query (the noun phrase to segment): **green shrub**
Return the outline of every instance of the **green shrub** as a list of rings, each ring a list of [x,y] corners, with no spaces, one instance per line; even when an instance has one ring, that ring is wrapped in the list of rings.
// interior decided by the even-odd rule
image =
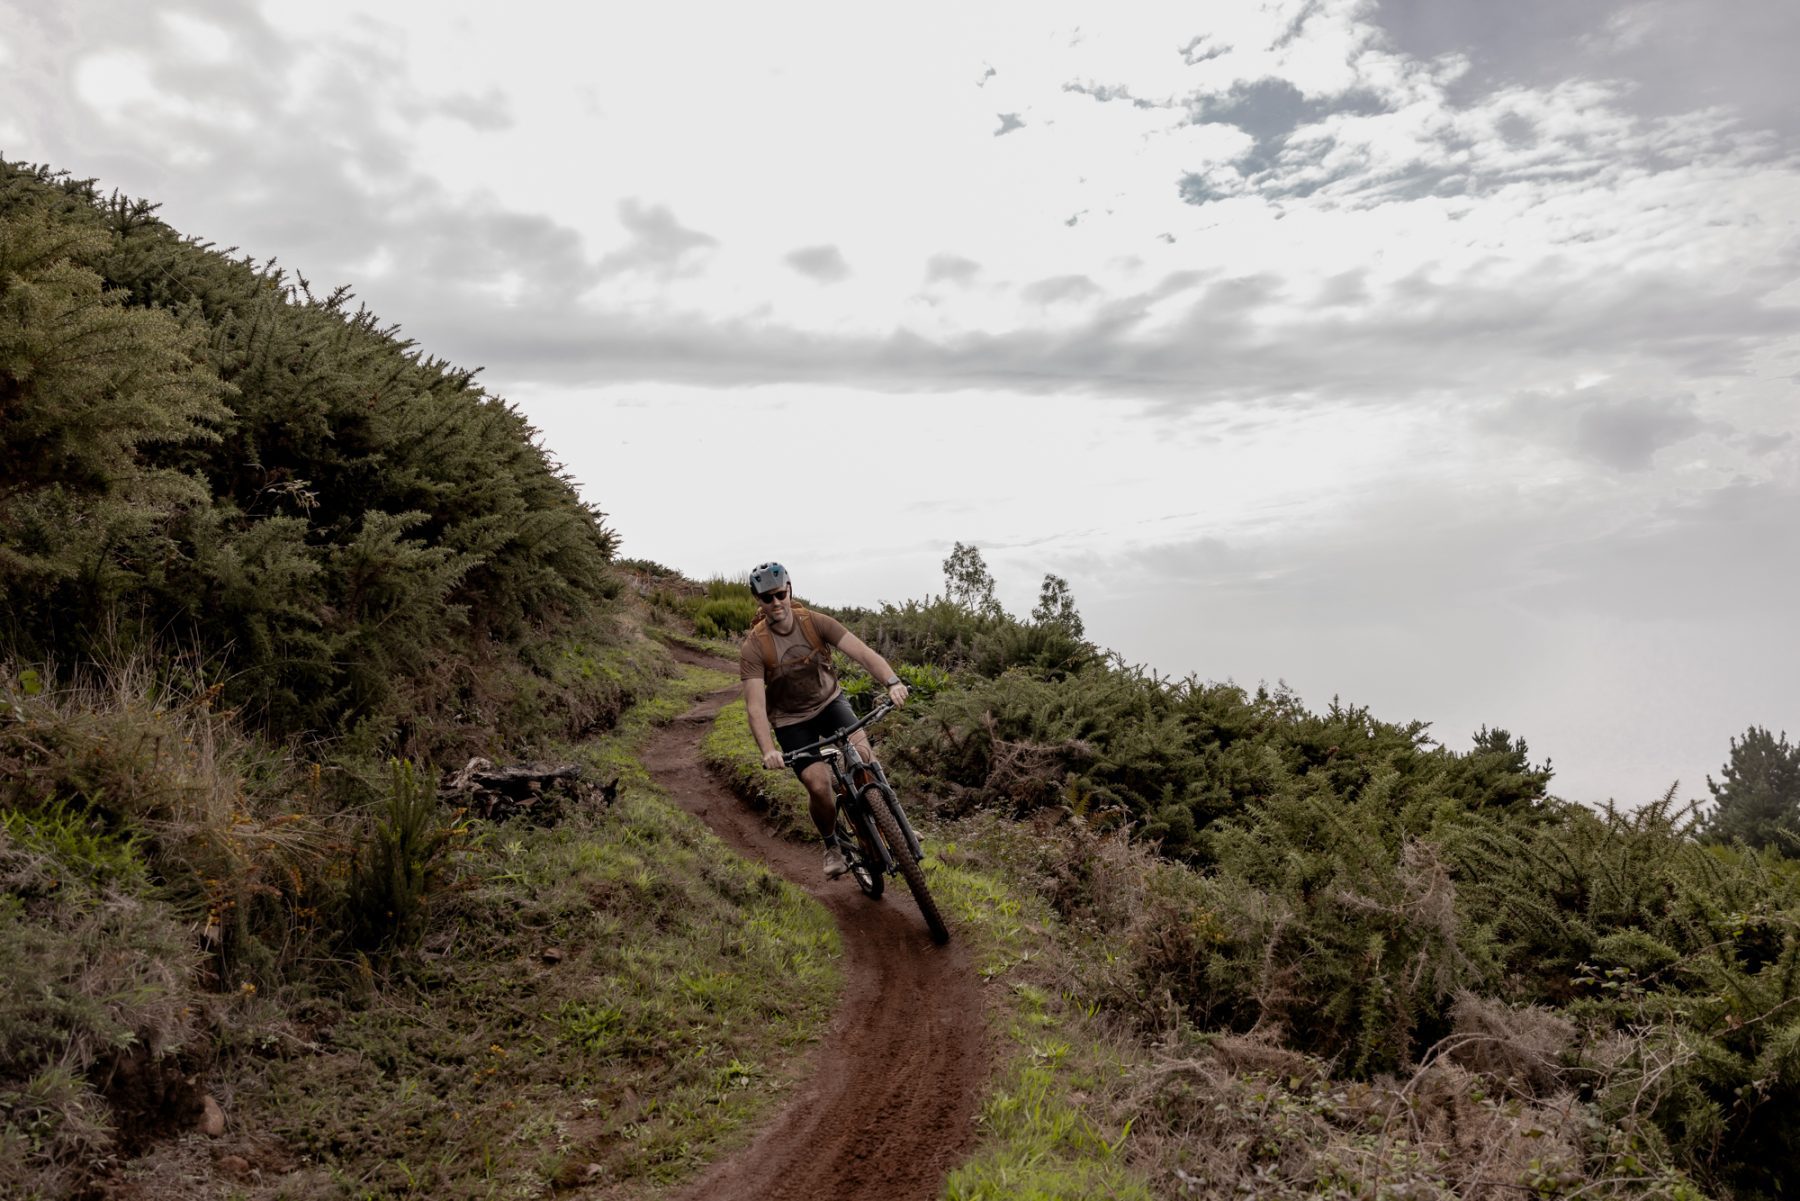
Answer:
[[[1244,1030],[1263,1022],[1285,1030],[1289,1046],[1324,1057],[1340,1057],[1355,1075],[1412,1067],[1428,1046],[1446,1033],[1449,1004],[1460,990],[1485,984],[1495,978],[1496,954],[1483,926],[1459,921],[1457,886],[1423,816],[1396,795],[1397,778],[1387,775],[1346,801],[1319,779],[1250,806],[1244,815],[1221,824],[1209,839],[1217,867],[1200,888],[1201,907],[1218,939],[1207,951],[1204,976],[1182,995],[1201,1026],[1224,1025]]]
[[[1071,626],[1061,622],[1024,623],[995,609],[972,609],[944,598],[884,605],[878,609],[834,609],[830,611],[897,668],[903,664],[928,664],[950,671],[970,671],[995,677],[1012,668],[1030,668],[1056,677],[1080,671],[1103,660],[1098,649],[1075,634]]]
[[[1054,803],[1132,823],[1171,857],[1203,862],[1211,856],[1208,828],[1254,801],[1302,785],[1351,801],[1378,780],[1397,803],[1464,810],[1491,808],[1535,813],[1549,772],[1529,765],[1524,741],[1484,730],[1473,751],[1461,755],[1430,744],[1424,723],[1389,724],[1335,700],[1322,714],[1309,711],[1287,690],[1246,692],[1234,685],[1170,679],[1110,662],[1062,675],[1017,667],[992,678],[969,674],[895,732],[896,760],[912,772],[914,785],[937,794],[954,810],[993,806],[1019,813]]]
[[[1471,920],[1484,922],[1497,944],[1504,975],[1495,983],[1513,997],[1557,1002],[1588,1031],[1575,1071],[1610,1120],[1643,1119],[1661,1131],[1677,1160],[1704,1182],[1739,1195],[1779,1195],[1782,1182],[1800,1175],[1800,1135],[1786,1116],[1800,1108],[1800,870],[1772,850],[1759,853],[1701,846],[1696,812],[1674,802],[1672,793],[1632,812],[1559,806],[1552,820],[1527,823],[1463,820],[1448,844]]]
[[[756,603],[748,598],[722,597],[705,600],[696,607],[693,617],[697,634],[703,637],[722,638],[747,633],[759,615]]]
[[[896,674],[909,688],[909,704],[926,702],[941,692],[954,686],[950,672],[929,664],[893,664]],[[860,665],[840,662],[840,684],[856,713],[865,714],[871,709],[878,695],[885,695],[885,689],[877,689],[873,679]]]
[[[372,820],[369,835],[358,855],[347,898],[348,924],[356,944],[366,949],[392,949],[412,946],[422,932],[426,907],[445,870],[448,851],[467,828],[446,817],[429,782],[433,776],[427,767],[396,759],[390,763],[390,784],[381,813]]]
[[[743,600],[755,603],[754,594],[743,577],[734,579],[714,576],[704,583],[705,598],[711,600]]]
[[[546,454],[523,415],[351,304],[346,290],[316,298],[304,282],[180,236],[144,202],[105,197],[91,184],[0,160],[0,394],[11,397],[0,465],[9,490],[0,543],[0,654],[81,661],[159,629],[191,631],[204,658],[225,664],[221,702],[278,734],[356,734],[393,753],[415,704],[451,680],[516,656],[546,633],[587,625],[619,591],[608,564],[617,539]]]

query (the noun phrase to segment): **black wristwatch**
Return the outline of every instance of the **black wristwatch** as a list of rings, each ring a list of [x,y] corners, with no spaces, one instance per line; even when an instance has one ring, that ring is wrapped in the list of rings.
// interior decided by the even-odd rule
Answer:
[[[901,683],[902,682],[898,676],[895,676],[883,682],[885,687],[892,687]]]

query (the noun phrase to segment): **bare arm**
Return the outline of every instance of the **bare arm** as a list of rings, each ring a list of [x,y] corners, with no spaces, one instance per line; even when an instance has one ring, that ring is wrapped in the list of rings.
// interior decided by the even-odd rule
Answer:
[[[761,753],[764,767],[772,770],[782,767],[781,752],[775,741],[767,711],[765,680],[757,678],[743,680],[743,687],[746,705],[746,714],[751,734]]]
[[[869,672],[876,682],[887,689],[890,699],[897,705],[903,705],[908,695],[907,686],[900,681],[886,659],[847,630],[837,645],[839,649]]]

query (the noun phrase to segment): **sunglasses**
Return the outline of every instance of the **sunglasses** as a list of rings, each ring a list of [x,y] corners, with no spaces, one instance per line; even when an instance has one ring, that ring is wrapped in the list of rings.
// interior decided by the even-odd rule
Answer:
[[[756,599],[762,604],[770,604],[789,599],[791,595],[791,585],[768,593],[755,593]]]

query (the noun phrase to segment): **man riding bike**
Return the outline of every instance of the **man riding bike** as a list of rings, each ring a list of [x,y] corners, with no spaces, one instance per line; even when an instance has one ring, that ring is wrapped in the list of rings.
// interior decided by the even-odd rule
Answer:
[[[767,770],[781,769],[785,751],[808,745],[854,724],[856,718],[841,689],[832,660],[832,647],[842,651],[884,685],[893,704],[904,705],[909,691],[886,660],[834,619],[794,604],[790,574],[778,561],[759,564],[750,574],[749,583],[760,607],[760,616],[740,646],[740,664],[749,726]],[[797,759],[792,766],[808,793],[810,814],[825,843],[824,870],[828,880],[842,875],[849,868],[835,841],[836,805],[832,773],[817,751]],[[865,732],[859,730],[851,737],[861,755],[870,762],[874,757]]]

